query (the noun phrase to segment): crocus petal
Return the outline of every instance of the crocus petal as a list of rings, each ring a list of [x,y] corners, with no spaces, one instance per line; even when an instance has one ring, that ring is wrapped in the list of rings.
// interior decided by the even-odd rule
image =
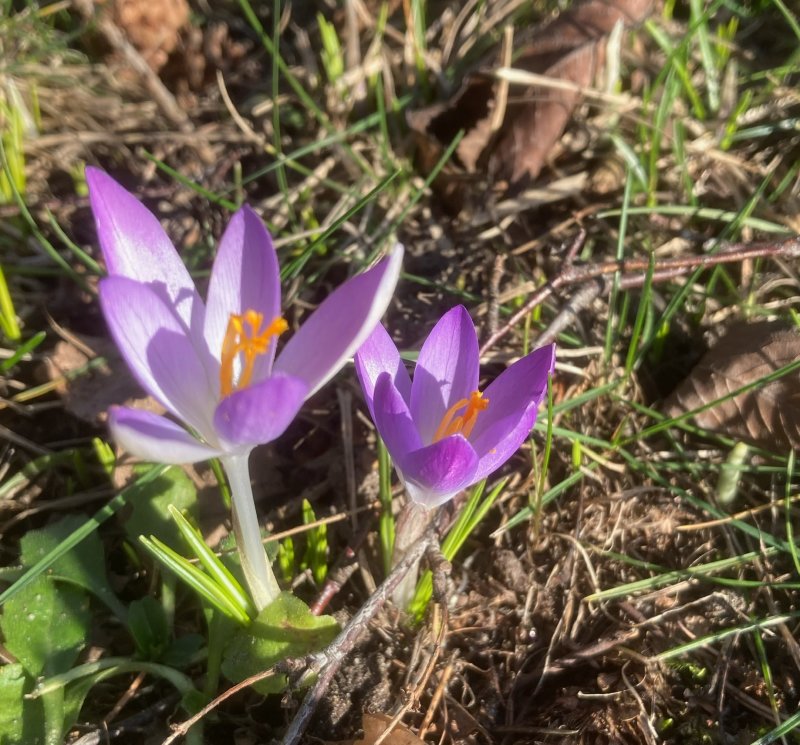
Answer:
[[[470,439],[480,459],[476,475],[476,481],[486,477],[511,457],[528,435],[536,421],[538,409],[547,392],[548,375],[553,372],[555,360],[555,345],[551,344],[536,350],[507,368],[485,389],[484,396],[489,402],[488,408],[480,413]]]
[[[152,412],[121,407],[113,407],[109,413],[109,426],[115,441],[124,449],[136,457],[149,461],[172,464],[192,463],[219,456],[220,451],[202,443],[192,436],[187,431],[170,420]]]
[[[459,401],[469,397],[469,393],[477,389],[479,374],[479,349],[474,325],[466,309],[462,306],[456,306],[445,314],[434,327],[421,349],[414,373],[410,399],[410,409],[423,441],[427,444],[431,443],[442,419],[448,410]]]
[[[286,374],[276,374],[257,383],[231,394],[222,400],[217,407],[214,419],[215,426],[220,436],[229,443],[251,447],[255,445],[270,442],[282,434],[297,414],[306,396],[307,387],[304,381]]]
[[[379,323],[359,349],[354,358],[356,371],[358,375],[369,411],[374,420],[374,412],[373,401],[375,385],[378,377],[385,372],[389,374],[395,387],[406,402],[410,401],[411,380],[395,345],[385,328]]]
[[[379,433],[396,464],[401,465],[407,453],[420,449],[423,445],[416,428],[406,402],[396,387],[390,373],[384,372],[378,376],[374,390],[374,420]]]
[[[269,323],[280,314],[280,290],[278,260],[271,238],[263,223],[251,208],[244,206],[231,219],[221,239],[213,267],[209,284],[204,332],[209,351],[218,358],[220,353],[231,314],[241,315],[245,310],[253,310],[263,314],[265,325]],[[259,380],[268,374],[274,356],[275,344],[273,339],[267,354],[257,360],[252,380]]]
[[[187,328],[199,336],[204,311],[202,301],[189,274],[174,247],[155,216],[137,199],[107,174],[95,168],[86,167],[86,177],[92,211],[95,218],[99,240],[109,274],[126,277],[151,285],[164,301],[174,307]]]
[[[185,327],[173,311],[150,286],[124,277],[112,276],[100,281],[100,301],[108,327],[124,359],[141,385],[172,413],[200,432],[205,439],[213,440],[212,416],[215,399],[207,377],[207,371],[200,359]]]
[[[461,435],[453,435],[421,449],[410,453],[404,458],[400,468],[408,495],[415,501],[429,507],[434,507],[447,501],[460,491],[478,480],[475,476],[478,460],[478,456],[470,443]]]
[[[310,396],[329,380],[357,350],[373,330],[388,306],[398,280],[404,249],[398,244],[390,255],[370,270],[348,280],[330,294],[288,342],[275,362],[275,369],[303,379],[307,383]]]

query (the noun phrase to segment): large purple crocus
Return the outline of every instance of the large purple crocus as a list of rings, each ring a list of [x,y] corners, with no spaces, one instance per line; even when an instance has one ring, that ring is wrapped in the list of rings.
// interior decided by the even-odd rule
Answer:
[[[234,526],[246,576],[256,605],[261,608],[277,595],[278,588],[262,547],[249,477],[248,455],[256,445],[271,441],[283,433],[304,402],[341,368],[379,321],[388,304],[399,276],[402,248],[368,271],[351,279],[334,291],[296,332],[276,357],[276,341],[288,326],[282,317],[278,261],[269,233],[257,215],[246,205],[234,214],[221,239],[204,304],[184,264],[157,219],[140,202],[104,172],[87,167],[86,176],[100,244],[110,276],[100,281],[100,301],[109,329],[130,368],[145,390],[164,406],[172,418],[127,408],[114,408],[110,414],[110,426],[116,441],[131,453],[146,460],[178,464],[220,457],[229,478],[233,497]]]
[[[405,368],[395,345],[382,325],[378,325],[356,354],[356,367],[371,415],[412,500],[426,507],[434,507],[488,476],[510,458],[530,432],[536,420],[538,407],[546,394],[548,377],[554,369],[555,345],[545,346],[518,360],[499,375],[483,392],[479,391],[479,348],[474,324],[464,306],[457,306],[445,314],[434,327],[421,349],[412,380]]]

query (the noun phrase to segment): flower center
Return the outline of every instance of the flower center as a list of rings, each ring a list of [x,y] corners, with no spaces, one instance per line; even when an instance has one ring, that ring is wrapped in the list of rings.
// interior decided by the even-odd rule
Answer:
[[[456,434],[461,434],[468,438],[474,427],[480,412],[488,408],[490,400],[483,398],[480,391],[472,391],[468,399],[462,399],[448,409],[434,435],[433,442],[437,442],[446,437]],[[457,416],[458,411],[464,409],[464,413]]]
[[[264,321],[263,314],[251,309],[240,315],[234,314],[230,316],[221,351],[220,386],[221,396],[225,397],[238,390],[245,388],[250,384],[257,358],[267,353],[272,339],[287,330],[288,323],[280,316],[273,319],[262,332],[261,328]],[[242,369],[234,386],[234,364],[240,353],[242,357]]]

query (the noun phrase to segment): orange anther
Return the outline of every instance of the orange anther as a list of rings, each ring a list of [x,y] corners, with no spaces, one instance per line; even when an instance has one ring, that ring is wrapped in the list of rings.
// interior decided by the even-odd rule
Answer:
[[[250,384],[256,359],[267,352],[272,339],[287,330],[289,324],[278,315],[262,332],[263,314],[250,309],[240,315],[234,314],[230,316],[221,351],[220,390],[222,397],[246,387]],[[242,368],[235,385],[233,379],[235,361],[240,353],[243,355]]]
[[[441,421],[432,441],[437,442],[445,437],[455,434],[461,434],[465,437],[469,436],[475,425],[479,412],[488,408],[489,400],[484,398],[478,390],[470,393],[469,399],[462,399],[448,409]],[[464,413],[456,417],[456,413],[464,408]]]

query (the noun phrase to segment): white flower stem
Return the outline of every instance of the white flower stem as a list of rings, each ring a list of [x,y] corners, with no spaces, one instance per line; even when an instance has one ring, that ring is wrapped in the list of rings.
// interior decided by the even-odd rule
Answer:
[[[255,507],[248,466],[249,453],[242,455],[228,456],[221,459],[225,471],[228,479],[232,497],[232,516],[234,533],[243,571],[254,603],[259,611],[272,602],[279,595],[280,590],[262,544],[260,528]]]
[[[415,546],[430,525],[437,511],[409,499],[401,509],[396,522],[395,531],[395,539],[392,566],[397,566],[402,560],[411,547]],[[394,604],[403,610],[407,610],[415,594],[419,573],[419,558],[410,567],[393,592],[392,597]]]

